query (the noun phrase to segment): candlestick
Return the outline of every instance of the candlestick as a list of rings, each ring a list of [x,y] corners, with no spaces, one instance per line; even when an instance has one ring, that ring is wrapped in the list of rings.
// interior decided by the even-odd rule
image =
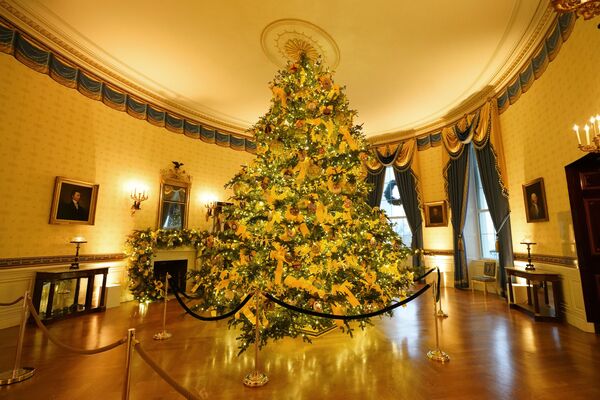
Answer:
[[[521,244],[525,244],[527,246],[528,258],[528,262],[526,265],[525,270],[529,270],[531,271],[535,270],[535,268],[532,262],[531,254],[530,250],[530,246],[532,245],[536,245],[538,243],[525,241],[526,242],[521,242]]]
[[[575,132],[578,140],[578,144],[581,145],[581,140],[579,132],[579,128],[578,125],[575,124],[573,128],[573,129]]]
[[[76,244],[76,251],[75,255],[74,262],[71,264],[70,269],[79,269],[79,251],[81,244],[87,243],[87,242],[84,237],[79,236],[78,237],[74,237],[70,242]]]
[[[586,144],[589,145],[591,144],[589,134],[589,126],[586,124],[584,127],[584,128],[586,135]]]

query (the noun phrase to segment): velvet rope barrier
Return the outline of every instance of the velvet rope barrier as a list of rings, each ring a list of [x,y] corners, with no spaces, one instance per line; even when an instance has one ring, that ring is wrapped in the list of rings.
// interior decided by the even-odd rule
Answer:
[[[13,301],[8,303],[0,303],[0,307],[9,306],[13,305],[21,301],[21,300],[25,297],[21,296],[20,297]]]
[[[344,316],[334,314],[322,313],[310,310],[303,309],[286,303],[267,293],[262,293],[266,298],[285,308],[298,312],[318,317],[346,320],[353,320],[367,318],[384,314],[415,299],[431,287],[431,284],[426,284],[424,287],[405,299],[394,304],[377,311],[369,313],[356,315]],[[243,308],[248,301],[254,296],[250,293],[236,308],[222,315],[213,317],[208,317],[202,316],[196,313],[188,307],[180,296],[182,295],[190,300],[194,298],[180,291],[174,280],[171,285],[176,299],[182,308],[191,316],[202,321],[215,321],[227,318],[233,315]],[[416,281],[423,279],[437,269],[438,276],[437,287],[437,297],[436,301],[439,301],[439,279],[440,275],[439,268],[432,268],[424,274],[414,279]]]
[[[200,400],[200,398],[182,386],[178,383],[159,366],[146,352],[141,346],[139,342],[136,342],[134,348],[136,351],[145,362],[150,367],[165,381],[175,390],[187,399]]]
[[[341,320],[354,320],[368,318],[380,315],[391,311],[396,308],[401,306],[417,298],[431,287],[431,285],[427,283],[424,287],[410,296],[396,303],[374,312],[364,314],[350,315],[341,315],[317,312],[315,311],[303,309],[286,303],[267,293],[262,293],[266,298],[283,307],[293,311],[317,317]]]
[[[187,313],[193,317],[202,321],[215,321],[228,318],[228,317],[232,316],[243,308],[246,304],[253,296],[254,294],[247,295],[245,299],[236,307],[232,310],[222,315],[213,317],[205,317],[200,315],[196,313],[188,307],[180,296],[180,292],[178,287],[175,284],[172,288],[176,299],[180,305]]]
[[[436,268],[431,268],[431,269],[422,275],[413,279],[414,282],[417,282],[423,279],[436,270]]]
[[[439,302],[440,298],[440,279],[441,279],[439,267],[435,267],[437,268],[432,268],[428,271],[422,275],[418,277],[413,279],[414,282],[417,282],[423,279],[433,272],[437,271],[436,293],[436,300],[435,298],[436,303]]]
[[[127,342],[127,338],[124,337],[108,345],[94,349],[82,349],[70,346],[61,342],[52,335],[48,330],[41,320],[32,303],[30,298],[27,299],[27,304],[31,314],[37,325],[48,338],[52,343],[65,350],[81,354],[90,355],[101,353],[110,350],[119,346]]]

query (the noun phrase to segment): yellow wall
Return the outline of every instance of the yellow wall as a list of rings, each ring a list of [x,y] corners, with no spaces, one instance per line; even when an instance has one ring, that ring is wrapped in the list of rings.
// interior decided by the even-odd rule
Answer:
[[[527,237],[538,243],[531,251],[538,254],[572,256],[576,255],[564,166],[584,156],[583,152],[577,149],[577,141],[572,129],[574,122],[581,126],[592,116],[600,112],[600,32],[596,27],[597,23],[584,21],[579,19],[569,39],[565,42],[556,59],[550,63],[546,71],[518,101],[507,109],[500,117],[509,183],[513,244],[516,252],[525,252],[525,247],[518,243]],[[526,223],[522,184],[540,177],[544,178],[549,216],[549,222]]]
[[[447,200],[445,188],[445,181],[443,175],[444,164],[443,163],[443,146],[438,146],[422,151],[417,152],[419,176],[421,187],[423,204],[436,201]],[[425,227],[425,223],[423,223],[424,248],[434,250],[449,250],[453,249],[452,234],[452,226],[450,220],[450,211],[448,207],[448,227]]]
[[[183,161],[185,170],[193,177],[190,206],[190,227],[206,226],[201,195],[211,192],[221,201],[228,197],[223,186],[241,166],[252,159],[252,155],[192,139],[168,131],[109,108],[100,102],[91,100],[73,90],[60,85],[47,76],[33,71],[8,55],[0,54],[0,194],[0,258],[72,254],[75,248],[67,242],[74,236],[83,235],[88,241],[82,249],[82,254],[121,253],[126,235],[134,229],[155,228],[158,206],[160,170],[171,166],[171,160]],[[100,184],[95,225],[52,225],[48,223],[55,178],[61,176]],[[132,217],[130,213],[129,185],[133,180],[148,186],[150,198],[142,204],[142,209]]]

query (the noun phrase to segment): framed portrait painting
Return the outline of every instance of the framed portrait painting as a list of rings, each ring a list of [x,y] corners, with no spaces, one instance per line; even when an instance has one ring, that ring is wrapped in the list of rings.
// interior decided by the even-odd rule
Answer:
[[[444,201],[440,201],[428,203],[425,204],[425,227],[440,227],[448,225],[447,212],[447,203],[444,199]]]
[[[546,200],[545,190],[543,178],[538,178],[523,185],[523,193],[527,223],[548,221],[549,217]]]
[[[81,224],[94,225],[97,199],[99,185],[91,183],[56,176],[53,198],[51,206],[50,224]]]

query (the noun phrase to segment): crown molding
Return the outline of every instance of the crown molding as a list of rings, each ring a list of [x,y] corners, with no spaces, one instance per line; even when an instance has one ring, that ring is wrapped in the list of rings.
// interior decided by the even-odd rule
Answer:
[[[544,7],[542,1],[534,18],[538,23],[531,24],[522,36],[518,46],[514,49],[502,68],[492,77],[489,84],[481,91],[472,95],[444,116],[435,120],[405,131],[390,132],[368,137],[367,141],[372,145],[392,144],[414,138],[438,132],[445,127],[455,123],[466,115],[474,112],[487,101],[501,93],[502,89],[520,73],[528,61],[540,47],[557,19],[557,15],[549,2]]]
[[[171,101],[156,92],[135,83],[117,68],[106,64],[97,62],[93,54],[82,45],[73,40],[46,21],[37,16],[31,11],[11,0],[0,0],[0,15],[7,19],[17,28],[36,40],[39,44],[98,77],[143,100],[180,116],[189,118],[226,133],[230,133],[247,138],[253,138],[247,133],[248,127],[224,120],[204,112],[200,112],[182,104]]]

